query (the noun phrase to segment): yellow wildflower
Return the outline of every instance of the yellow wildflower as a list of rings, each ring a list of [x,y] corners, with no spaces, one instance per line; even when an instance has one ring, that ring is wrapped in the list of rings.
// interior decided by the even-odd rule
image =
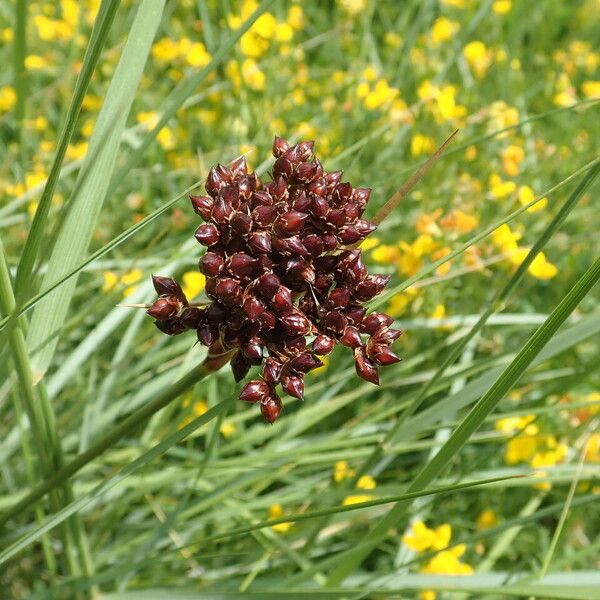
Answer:
[[[182,289],[188,300],[196,298],[205,288],[206,279],[204,275],[197,271],[189,271],[184,273],[182,277],[183,283]]]
[[[518,249],[517,241],[521,238],[521,234],[517,232],[513,232],[510,228],[508,224],[503,224],[494,231],[491,235],[492,242],[503,251],[504,255],[509,256]]]
[[[495,526],[497,524],[498,520],[496,513],[491,509],[484,509],[479,515],[476,520],[476,529],[481,530],[488,529]]]
[[[462,9],[466,8],[466,7],[470,1],[471,0],[440,0],[443,5],[454,7],[452,8]]]
[[[437,18],[433,25],[430,33],[432,42],[436,45],[446,42],[451,39],[454,34],[459,30],[459,23],[450,20],[442,16]]]
[[[208,407],[207,403],[203,400],[199,400],[195,402],[194,402],[192,406],[192,411],[195,418],[199,417],[206,413],[208,411]]]
[[[287,21],[292,28],[298,30],[302,29],[304,25],[304,14],[301,6],[296,5],[292,5],[288,11],[287,17]]]
[[[354,16],[359,14],[365,10],[366,4],[366,0],[336,0],[341,9],[348,13],[349,15]]]
[[[452,548],[439,552],[419,571],[424,574],[445,575],[470,575],[474,572],[473,568],[469,565],[460,561],[460,557],[464,554],[466,548],[464,544],[460,544]]]
[[[591,462],[600,462],[600,433],[592,433],[588,439],[585,449],[585,460]]]
[[[429,154],[435,150],[435,144],[432,138],[427,136],[417,133],[412,136],[411,142],[411,154],[414,156],[420,156],[424,154]]]
[[[376,481],[372,476],[368,475],[364,475],[360,477],[356,485],[356,489],[367,490],[371,490],[376,488]],[[344,506],[365,502],[372,500],[374,497],[373,495],[365,494],[357,494],[355,495],[351,495],[344,498],[343,503]]]
[[[282,505],[277,503],[270,506],[268,510],[268,515],[269,519],[276,519],[281,517],[284,513]],[[283,522],[278,524],[270,526],[273,530],[279,533],[284,533],[292,527],[294,523],[292,522]]]
[[[399,94],[397,89],[389,86],[388,82],[384,79],[380,79],[375,85],[373,89],[368,93],[364,99],[365,107],[370,110],[377,109],[390,102]]]
[[[477,148],[474,145],[468,146],[465,151],[465,156],[466,160],[471,161],[475,160],[477,156]]]
[[[512,0],[496,0],[492,6],[493,11],[498,15],[504,15],[511,11],[512,5]]]
[[[25,65],[26,69],[31,70],[41,69],[47,66],[46,60],[42,56],[31,54],[33,55],[28,55],[25,59]]]
[[[422,552],[429,549],[442,550],[447,547],[451,538],[452,530],[450,524],[443,524],[433,529],[428,528],[423,521],[417,520],[412,523],[411,531],[402,538],[403,543],[416,552]]]
[[[378,246],[380,242],[380,239],[376,237],[371,235],[361,242],[359,248],[364,252],[372,249]]]
[[[492,195],[495,199],[501,199],[506,197],[515,192],[517,186],[515,182],[511,181],[505,181],[500,178],[496,173],[492,173],[489,179],[490,186],[490,190]]]
[[[236,429],[235,424],[230,421],[224,421],[220,426],[220,432],[223,437],[227,439],[235,435]]]
[[[167,127],[163,127],[158,133],[156,137],[157,140],[164,150],[172,150],[176,144],[176,140],[175,135],[171,128]]]
[[[137,289],[137,285],[133,285],[139,282],[143,275],[142,269],[136,268],[126,272],[121,276],[120,280],[123,284],[127,286],[124,291],[124,297],[127,297],[133,294]]]
[[[69,41],[73,34],[73,28],[65,21],[56,19],[52,19],[40,14],[33,16],[33,21],[39,38],[44,41]]]
[[[288,42],[293,39],[294,31],[293,27],[289,23],[285,22],[278,23],[275,32],[275,39],[279,42]]]
[[[502,153],[502,165],[505,173],[511,177],[516,177],[519,173],[520,164],[524,158],[524,151],[522,147],[512,144],[504,149]]]
[[[241,71],[244,82],[251,88],[258,91],[264,89],[266,78],[264,72],[259,67],[255,60],[248,58],[243,61]]]
[[[277,28],[277,22],[274,16],[269,12],[265,12],[260,16],[252,26],[252,30],[263,38],[268,39],[272,38]]]
[[[588,98],[593,98],[600,97],[600,81],[595,81],[590,80],[584,81],[581,85],[581,90],[584,96]]]
[[[13,87],[8,85],[0,87],[0,111],[6,112],[12,109],[16,102],[17,97],[15,91]]]
[[[186,62],[192,67],[199,68],[206,66],[211,60],[211,55],[207,51],[204,45],[200,42],[193,42],[186,50],[185,54],[184,54]]]
[[[545,280],[555,277],[558,271],[556,266],[547,260],[543,252],[539,252],[533,260],[528,269],[528,272],[534,277],[538,279]]]
[[[421,213],[417,219],[415,226],[417,233],[422,234],[427,234],[433,236],[440,236],[441,231],[436,221],[440,216],[443,210],[439,208],[430,213]]]
[[[404,313],[406,308],[418,293],[418,289],[411,286],[399,294],[393,296],[390,301],[386,311],[390,316],[397,317]]]
[[[338,483],[355,475],[355,471],[349,467],[348,462],[344,460],[335,462],[333,469],[333,478],[336,483]]]
[[[160,62],[170,63],[179,57],[180,51],[180,47],[178,43],[167,37],[163,37],[152,46],[152,55],[154,59]]]
[[[268,50],[269,42],[251,29],[242,36],[240,40],[240,47],[242,52],[246,57],[257,58],[263,55]]]
[[[81,143],[71,144],[67,147],[66,156],[71,159],[75,160],[83,158],[87,152],[88,146],[88,142],[79,142]]]
[[[528,204],[535,199],[535,195],[533,190],[529,185],[524,185],[519,187],[518,192],[518,198],[521,205],[524,206]],[[536,212],[543,209],[547,206],[548,199],[544,197],[527,209],[527,212]]]
[[[478,226],[479,222],[477,216],[456,209],[447,214],[440,220],[440,224],[443,229],[461,234],[468,233]]]

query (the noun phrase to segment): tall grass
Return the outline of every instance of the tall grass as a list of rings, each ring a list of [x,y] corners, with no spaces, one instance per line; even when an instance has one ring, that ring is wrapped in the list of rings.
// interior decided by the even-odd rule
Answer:
[[[261,598],[330,598],[417,597],[420,592],[437,590],[440,597],[600,598],[597,563],[599,518],[593,510],[600,471],[589,449],[598,425],[599,249],[593,227],[598,214],[598,99],[579,97],[567,106],[553,106],[547,50],[561,50],[578,37],[591,39],[595,27],[559,6],[548,7],[542,45],[538,15],[527,20],[518,1],[504,17],[492,1],[461,9],[448,2],[369,3],[353,16],[345,3],[238,3],[101,2],[92,22],[85,22],[90,8],[81,4],[70,48],[42,38],[38,5],[0,3],[0,15],[11,15],[12,42],[0,51],[12,68],[15,105],[0,118],[0,146],[8,158],[0,173],[3,191],[11,177],[26,186],[4,194],[0,208],[0,462],[0,586],[13,598],[226,598],[254,593]],[[150,273],[178,274],[195,270],[199,253],[191,237],[194,225],[181,199],[199,186],[210,164],[229,161],[244,151],[260,173],[271,168],[265,158],[274,126],[295,140],[316,133],[328,166],[343,167],[350,182],[375,188],[371,215],[380,214],[379,245],[410,241],[435,210],[477,215],[478,223],[466,232],[430,229],[444,252],[420,256],[410,273],[389,262],[378,267],[394,276],[387,292],[371,302],[370,310],[382,310],[402,296],[413,300],[399,317],[407,336],[397,344],[404,361],[388,370],[379,389],[356,379],[349,356],[337,351],[324,371],[309,378],[305,403],[288,401],[282,418],[271,428],[235,399],[238,391],[227,369],[214,373],[203,367],[204,352],[187,337],[163,338],[142,312],[114,305],[151,300]],[[498,420],[522,417],[568,448],[563,460],[539,467],[505,460],[507,445],[524,432],[502,433]],[[505,168],[498,156],[510,141],[526,150],[515,179],[536,191],[524,200],[494,198],[490,174]],[[248,64],[243,45],[272,19],[292,23],[290,7],[302,6],[304,23]],[[467,107],[465,117],[441,118],[416,91],[426,78],[441,88],[450,81]],[[454,527],[447,546],[414,553],[402,541],[416,519]],[[203,42],[211,57],[201,66],[177,66],[176,57],[160,62],[161,42],[183,38]],[[393,103],[373,112],[357,89],[382,77],[408,100],[400,118]],[[484,77],[476,75],[463,50],[482,28],[498,47]],[[474,574],[452,577],[423,570],[436,556],[464,546]],[[522,259],[516,266],[494,246],[495,232],[504,224],[521,231]],[[433,165],[415,144],[415,132],[440,141],[459,125],[460,133]],[[440,14],[460,26],[443,46],[431,40]],[[51,140],[46,177],[32,188],[25,182]],[[530,275],[546,253],[560,268],[548,281]],[[498,99],[519,108],[517,121],[493,122]],[[51,58],[77,62],[35,72],[31,55]],[[66,2],[45,12],[59,23],[76,10]],[[84,127],[91,129],[83,157],[72,158]],[[500,519],[481,529],[478,516],[491,507]],[[53,123],[49,132],[31,129],[38,112]],[[251,79],[254,66],[267,76],[263,88]],[[343,482],[331,477],[338,462],[345,461]],[[419,71],[430,55],[435,71],[426,77]],[[564,65],[573,81],[584,66]],[[61,75],[64,69],[78,74],[75,81]],[[142,279],[123,280],[138,268]],[[451,313],[447,323],[435,306]],[[377,487],[363,489],[365,476]]]

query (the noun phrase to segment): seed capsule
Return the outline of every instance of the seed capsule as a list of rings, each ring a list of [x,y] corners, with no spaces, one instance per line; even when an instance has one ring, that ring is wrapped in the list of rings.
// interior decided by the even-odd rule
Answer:
[[[177,299],[173,297],[168,298],[162,297],[156,300],[146,312],[149,315],[157,319],[165,319],[178,313],[181,305]]]
[[[260,404],[261,413],[266,421],[269,423],[275,422],[280,415],[282,409],[282,405],[281,401],[277,395],[274,394],[268,398]]]
[[[206,221],[210,218],[211,213],[214,201],[210,196],[195,196],[191,195],[190,198],[194,211]]]
[[[333,349],[335,345],[335,340],[328,336],[324,335],[318,335],[313,342],[312,347],[313,352],[317,355],[328,355]]]
[[[210,246],[216,244],[219,240],[219,232],[217,228],[214,224],[208,223],[199,226],[195,233],[195,237],[198,242],[206,246]]]
[[[245,385],[240,393],[239,398],[244,401],[254,403],[267,400],[272,392],[272,388],[269,384],[262,380],[252,380]]]
[[[293,376],[283,375],[280,382],[282,387],[286,393],[298,399],[303,400],[304,394],[304,382],[302,378],[298,376]]]

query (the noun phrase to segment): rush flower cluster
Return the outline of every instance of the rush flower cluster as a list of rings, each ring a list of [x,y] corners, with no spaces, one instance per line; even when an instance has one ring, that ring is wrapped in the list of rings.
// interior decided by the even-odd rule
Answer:
[[[399,360],[390,347],[402,332],[389,327],[394,319],[382,313],[367,314],[364,304],[383,290],[390,278],[382,275],[369,275],[357,245],[374,230],[375,226],[361,218],[372,190],[353,187],[342,180],[342,171],[326,172],[313,153],[314,141],[304,141],[292,146],[276,136],[273,146],[274,162],[271,181],[264,182],[254,173],[249,173],[244,156],[226,166],[218,165],[211,170],[205,182],[207,196],[191,196],[192,208],[205,221],[195,232],[196,240],[207,248],[199,263],[199,269],[206,277],[206,292],[211,302],[205,306],[190,306],[180,286],[171,278],[153,276],[154,285],[159,297],[148,311],[161,331],[173,336],[189,329],[196,330],[198,339],[214,353],[232,352],[231,367],[236,380],[241,380],[253,365],[262,365],[261,377],[246,384],[239,395],[242,400],[258,404],[266,421],[274,423],[283,408],[276,390],[278,384],[288,395],[303,399],[305,374],[323,364],[319,357],[330,353],[338,342],[352,350],[358,375],[369,382],[379,384],[378,366],[392,364]]]

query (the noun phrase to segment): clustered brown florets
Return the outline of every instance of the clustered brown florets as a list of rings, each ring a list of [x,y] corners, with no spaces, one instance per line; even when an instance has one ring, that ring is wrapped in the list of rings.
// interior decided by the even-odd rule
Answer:
[[[376,227],[361,218],[372,190],[354,187],[341,181],[342,171],[326,172],[313,153],[314,142],[304,141],[292,146],[276,136],[273,146],[274,162],[271,181],[265,183],[254,173],[249,173],[244,156],[227,166],[218,165],[211,170],[205,183],[208,196],[191,196],[192,206],[206,223],[198,227],[194,237],[208,249],[199,261],[199,269],[206,277],[206,292],[211,301],[207,306],[190,306],[180,286],[171,278],[153,276],[153,282],[159,297],[148,311],[161,331],[172,336],[193,328],[200,342],[218,352],[237,349],[230,363],[237,382],[244,377],[252,365],[263,365],[261,378],[247,383],[239,395],[242,400],[260,404],[262,414],[268,422],[275,422],[283,407],[275,389],[278,383],[286,393],[299,399],[303,398],[305,374],[323,364],[318,357],[329,354],[337,342],[352,349],[358,375],[370,382],[379,384],[378,366],[399,361],[390,346],[402,333],[389,327],[394,319],[382,313],[366,314],[364,304],[383,290],[390,277],[379,275],[369,275],[361,257],[361,250],[352,247],[367,237]]]

